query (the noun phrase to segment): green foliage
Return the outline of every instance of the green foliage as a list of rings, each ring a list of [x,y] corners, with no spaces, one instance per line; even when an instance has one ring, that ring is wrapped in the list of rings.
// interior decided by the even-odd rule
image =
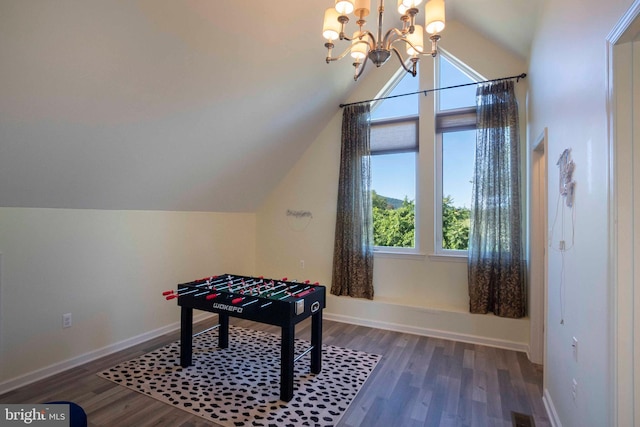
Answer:
[[[415,247],[415,203],[405,198],[400,206],[395,208],[388,200],[391,200],[372,191],[373,224],[374,246],[401,247]],[[453,206],[453,199],[449,195],[443,199],[443,249],[452,249],[467,250],[468,242],[470,218],[470,209]]]
[[[468,250],[468,245],[470,218],[470,210],[467,208],[453,206],[453,199],[449,196],[443,198],[443,210],[442,215],[443,221],[442,230],[443,236],[443,241],[442,245],[443,249],[447,249]]]
[[[410,201],[405,198],[399,207],[395,208],[389,203],[385,197],[378,195],[374,190],[372,193],[374,246],[402,247],[415,247],[415,206],[413,201]]]

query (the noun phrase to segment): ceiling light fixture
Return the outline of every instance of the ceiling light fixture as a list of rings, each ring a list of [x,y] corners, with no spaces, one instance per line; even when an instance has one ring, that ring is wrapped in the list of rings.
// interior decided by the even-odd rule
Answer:
[[[415,76],[417,71],[417,64],[420,55],[437,56],[437,43],[441,37],[439,33],[445,28],[445,7],[444,0],[428,0],[425,6],[425,27],[415,24],[415,18],[419,11],[418,6],[423,0],[397,0],[398,11],[401,16],[402,28],[390,28],[383,36],[383,24],[384,0],[380,0],[378,10],[378,26],[376,35],[369,31],[362,29],[366,23],[364,18],[370,14],[370,0],[335,0],[335,7],[327,9],[324,16],[323,37],[329,40],[324,44],[328,51],[326,61],[328,63],[342,59],[349,53],[354,60],[353,64],[355,68],[354,80],[358,79],[363,73],[366,63],[370,60],[378,67],[384,64],[391,56],[391,52],[395,53],[403,67],[407,72]],[[332,50],[335,46],[333,42],[338,39],[352,42],[343,53],[336,57],[332,57]],[[355,14],[359,28],[351,37],[345,34],[345,26],[349,21],[349,13]],[[410,57],[411,64],[407,66],[403,57],[399,50],[393,45],[400,41],[405,44],[406,52]],[[424,52],[424,31],[430,34],[431,46],[431,52]]]

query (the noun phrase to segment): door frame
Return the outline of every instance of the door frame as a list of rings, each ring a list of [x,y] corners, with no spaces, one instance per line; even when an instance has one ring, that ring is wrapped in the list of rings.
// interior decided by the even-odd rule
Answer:
[[[543,131],[533,143],[529,152],[530,163],[529,168],[530,177],[529,220],[530,227],[529,234],[530,243],[529,268],[529,307],[530,329],[529,358],[533,363],[544,365],[546,361],[545,350],[546,335],[545,331],[547,298],[547,247],[548,232],[547,228],[548,160],[547,151],[548,131],[546,126]]]
[[[633,183],[640,173],[640,167],[635,167],[640,161],[634,160],[640,153],[640,141],[633,137],[634,122],[633,117],[634,96],[630,89],[633,85],[633,40],[640,30],[640,0],[636,0],[619,20],[607,37],[607,126],[609,153],[609,251],[608,263],[610,290],[610,363],[611,391],[610,396],[611,426],[640,425],[640,413],[635,411],[635,401],[640,397],[639,374],[634,356],[639,351],[640,316],[634,316],[634,309],[639,308],[640,282],[634,270],[634,236],[640,233],[640,227],[635,227],[634,217],[640,215],[640,208],[635,210],[634,193],[640,192],[640,186]],[[636,97],[640,96],[636,87]]]

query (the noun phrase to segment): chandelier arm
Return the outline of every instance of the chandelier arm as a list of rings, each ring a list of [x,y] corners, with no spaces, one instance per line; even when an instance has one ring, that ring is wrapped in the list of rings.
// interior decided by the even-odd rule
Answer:
[[[327,63],[328,63],[332,61],[336,61],[340,60],[346,56],[352,49],[356,44],[365,44],[371,48],[371,46],[368,42],[364,40],[360,40],[352,44],[343,51],[339,56],[335,57],[327,57],[326,59]]]
[[[391,45],[395,44],[397,42],[401,41],[411,46],[417,54],[421,55],[425,55],[429,54],[430,55],[432,53],[425,53],[418,50],[418,49],[412,42],[405,38],[399,38],[401,39],[396,39],[391,42]]]
[[[366,65],[369,61],[369,59],[370,58],[366,57],[359,68],[360,69],[356,68],[356,73],[354,76],[354,81],[357,81],[358,79],[362,74],[364,70]]]
[[[366,37],[364,36],[368,36],[371,41],[370,47],[376,45],[376,41],[375,37],[370,31],[366,30],[367,31],[364,31],[362,35],[357,37],[350,37],[345,35],[343,39],[348,41],[352,41],[355,39],[360,38],[361,40]]]
[[[413,70],[409,68],[405,65],[405,61],[403,60],[402,56],[395,46],[390,49],[395,53],[399,60],[399,61],[406,72],[410,73],[411,75],[415,77],[416,73],[415,69]]]
[[[351,45],[342,52],[339,56],[335,57],[326,57],[327,64],[328,63],[333,61],[337,61],[343,59],[351,50],[353,46],[354,45]]]
[[[400,30],[394,27],[394,28],[389,29],[385,35],[382,43],[385,49],[390,49],[392,44],[399,40],[403,40],[405,36],[409,31]],[[398,38],[392,38],[395,34]]]

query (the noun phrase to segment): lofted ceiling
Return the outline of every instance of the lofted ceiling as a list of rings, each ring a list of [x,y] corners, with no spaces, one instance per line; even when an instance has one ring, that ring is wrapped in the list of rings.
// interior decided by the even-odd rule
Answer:
[[[29,207],[253,212],[311,144],[355,86],[349,60],[326,65],[321,28],[323,13],[332,0],[223,2],[216,0],[48,0],[42,1],[0,0],[0,207]],[[539,12],[537,0],[447,0],[447,15],[480,32],[526,59]],[[388,1],[387,9],[394,13],[395,0]]]

